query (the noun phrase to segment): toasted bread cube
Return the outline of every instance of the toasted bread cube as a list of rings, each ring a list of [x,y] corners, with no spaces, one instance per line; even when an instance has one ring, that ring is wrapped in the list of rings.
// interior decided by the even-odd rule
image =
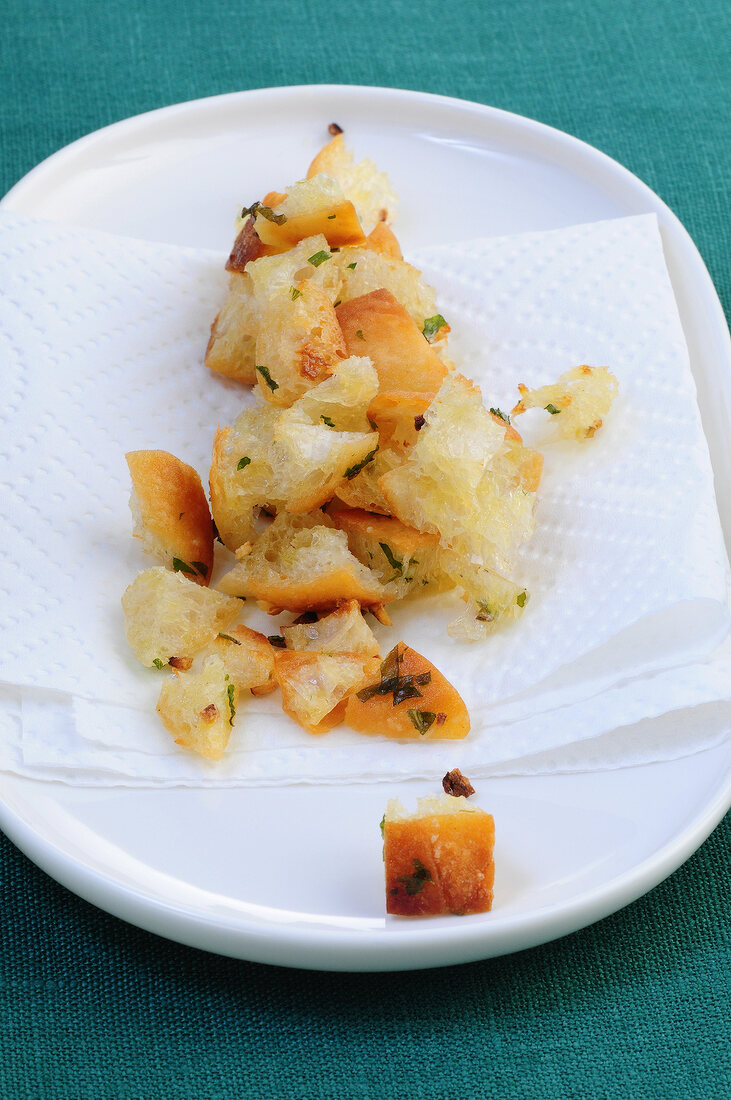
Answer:
[[[347,533],[349,549],[359,560],[379,576],[383,583],[395,583],[401,599],[412,593],[420,594],[452,587],[454,583],[446,576],[440,565],[441,554],[438,536],[409,528],[396,518],[373,514],[360,509],[345,509],[333,504],[327,511],[337,527]]]
[[[416,814],[408,815],[397,800],[390,800],[383,821],[386,906],[388,914],[404,916],[462,915],[489,911],[492,907],[494,876],[494,821],[491,815],[467,802],[465,798],[442,795],[418,799]]]
[[[262,396],[275,405],[287,407],[306,391],[332,375],[341,361],[347,357],[344,339],[332,304],[327,294],[310,279],[303,279],[295,286],[274,290],[260,308],[256,340],[256,367]]]
[[[252,596],[273,612],[284,609],[300,613],[309,610],[330,610],[347,601],[355,599],[364,607],[376,609],[396,598],[395,587],[380,584],[375,575],[365,567],[348,551],[346,534],[334,529],[332,523],[324,513],[318,512],[313,515],[296,515],[280,514],[254,545],[252,552],[236,565],[219,583],[219,590],[238,596]]]
[[[308,179],[324,174],[338,181],[343,194],[355,204],[366,231],[370,232],[379,222],[393,222],[397,209],[397,201],[387,176],[378,170],[373,162],[367,159],[356,162],[351,152],[347,147],[342,132],[325,145],[314,158],[308,170]]]
[[[453,583],[464,589],[466,605],[464,612],[447,627],[450,636],[469,641],[483,640],[497,629],[519,618],[529,598],[525,587],[491,570],[476,564],[449,551],[441,551],[440,564]]]
[[[366,238],[353,203],[344,196],[338,183],[329,176],[319,174],[293,184],[285,196],[264,214],[259,209],[255,216],[255,227],[257,235],[265,245],[283,251],[290,249],[304,239],[319,234],[324,235],[330,247],[365,244]]]
[[[379,444],[379,449],[369,463],[352,478],[347,480],[338,487],[335,499],[348,507],[389,516],[393,509],[380,488],[381,477],[403,463],[404,455],[396,452],[389,448],[382,448]]]
[[[530,450],[505,438],[504,424],[492,417],[483,405],[479,389],[458,374],[448,376],[425,414],[425,422],[405,462],[382,477],[378,483],[393,513],[409,526],[439,534],[441,544],[466,559],[473,559],[498,572],[510,572],[518,546],[533,533],[534,494],[521,484],[523,463]]]
[[[376,674],[380,663],[379,659],[362,653],[339,653],[331,655],[319,652],[298,652],[283,649],[275,654],[275,668],[282,694],[283,710],[312,733],[323,733],[341,722],[344,708],[341,704],[350,693],[356,690],[372,676]]]
[[[332,259],[340,273],[341,281],[335,301],[344,303],[382,289],[390,293],[405,309],[416,325],[420,333],[424,330],[425,321],[436,313],[435,290],[422,280],[420,271],[406,262],[366,247],[353,248],[345,247]]]
[[[234,551],[257,536],[255,521],[262,507],[272,510],[285,506],[285,497],[273,474],[271,445],[279,410],[265,402],[258,402],[240,414],[233,426],[218,429],[215,436],[209,480],[212,512],[220,538],[229,549]]]
[[[256,695],[266,694],[276,689],[276,680],[274,674],[274,648],[266,636],[243,625],[231,626],[224,632],[219,633],[209,649],[223,662],[225,671],[241,691],[249,690]]]
[[[288,649],[300,651],[314,651],[330,653],[357,653],[372,656],[379,656],[380,649],[376,638],[364,619],[359,604],[356,600],[349,600],[331,613],[315,621],[282,626],[282,632]]]
[[[249,274],[234,272],[230,276],[227,296],[211,327],[211,333],[205,356],[205,364],[209,369],[226,377],[230,377],[248,385],[254,385],[257,379],[255,368],[255,358],[257,319],[252,283]]]
[[[241,611],[238,601],[217,591],[193,584],[180,573],[172,572],[162,567],[154,567],[140,573],[126,590],[122,598],[128,642],[142,664],[150,667],[158,663],[166,664],[173,657],[191,657],[212,641],[220,631],[225,631]]]
[[[308,391],[298,399],[297,407],[305,412],[313,424],[325,424],[340,432],[368,432],[373,430],[369,420],[368,410],[378,391],[378,377],[368,357],[351,356],[338,364],[334,375]],[[287,412],[281,415],[286,419]]]
[[[142,450],[127,453],[126,457],[133,484],[133,494],[130,502],[136,521],[134,534],[143,540],[143,548],[157,557],[169,567],[186,573],[189,578],[202,585],[209,583],[213,560],[213,527],[207,500],[198,472],[165,450]]]
[[[466,707],[460,695],[431,662],[400,641],[381,664],[380,679],[373,680],[348,699],[345,715],[346,724],[364,733],[377,734],[390,738],[414,740],[463,739],[470,730],[470,722]]]
[[[593,367],[583,364],[563,373],[556,383],[529,390],[525,385],[518,385],[521,398],[512,411],[514,416],[521,414],[529,408],[541,407],[553,415],[559,437],[581,441],[591,438],[601,426],[618,392],[617,378],[605,367]]]
[[[368,355],[378,375],[380,390],[408,390],[435,393],[439,388],[447,372],[445,365],[426,340],[406,310],[387,289],[379,289],[360,297],[341,302],[336,311],[348,355]]]
[[[227,746],[238,700],[238,687],[226,672],[223,662],[216,657],[209,657],[200,672],[183,672],[169,678],[162,685],[157,710],[165,727],[173,734],[176,743],[210,760],[219,760]]]
[[[302,241],[293,248],[283,253],[262,257],[249,263],[246,268],[246,273],[250,277],[258,309],[262,307],[276,291],[285,290],[292,294],[303,280],[308,280],[325,292],[332,303],[338,299],[343,278],[340,268],[340,258],[345,249],[338,253],[330,254],[327,240],[321,233]],[[362,249],[354,249],[360,254]],[[326,254],[330,259],[324,260]]]
[[[349,359],[340,364],[337,375],[325,381],[281,413],[276,424],[273,437],[277,472],[290,512],[309,512],[330,500],[340,485],[373,459],[378,449],[378,434],[370,430],[365,415],[369,396],[377,385],[375,372],[366,359]],[[341,430],[341,424],[354,421],[364,424],[365,431]],[[353,391],[359,384],[365,388],[359,399]],[[357,405],[341,406],[341,400],[358,401]]]

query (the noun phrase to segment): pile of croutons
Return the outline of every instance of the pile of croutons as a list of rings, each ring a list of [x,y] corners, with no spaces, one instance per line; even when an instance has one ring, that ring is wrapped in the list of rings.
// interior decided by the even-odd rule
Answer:
[[[216,431],[210,473],[210,506],[196,471],[160,450],[129,453],[137,535],[164,563],[141,574],[123,596],[129,643],[144,665],[173,669],[162,688],[157,711],[177,742],[213,760],[222,756],[244,692],[263,694],[280,686],[284,711],[314,734],[343,721],[362,732],[414,739],[464,737],[470,722],[462,698],[428,660],[402,642],[383,659],[364,612],[388,624],[388,604],[457,587],[464,596],[464,610],[448,630],[456,639],[477,640],[521,614],[529,595],[511,576],[519,546],[532,535],[534,502],[542,471],[542,456],[524,443],[506,413],[484,406],[479,388],[457,371],[447,354],[449,325],[438,311],[433,291],[405,260],[392,229],[396,202],[387,179],[370,161],[354,162],[336,126],[333,138],[315,158],[305,179],[242,210],[230,259],[228,294],[213,324],[205,361],[210,370],[254,388],[254,398],[230,425]],[[538,403],[555,417],[562,413],[571,438],[594,434],[617,388],[606,369],[581,366],[545,392],[521,388],[517,414]],[[289,612],[292,620],[270,638],[239,624],[245,600],[252,600],[272,614]],[[214,535],[236,556],[236,563],[211,590]]]

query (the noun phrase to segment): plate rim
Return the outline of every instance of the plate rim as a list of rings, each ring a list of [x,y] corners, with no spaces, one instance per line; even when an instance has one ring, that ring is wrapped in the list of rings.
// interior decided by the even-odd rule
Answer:
[[[704,841],[731,805],[731,768],[714,796],[682,830],[641,862],[583,893],[540,909],[496,919],[493,915],[467,926],[430,928],[420,924],[408,935],[389,936],[387,927],[369,930],[277,925],[272,951],[272,926],[256,921],[231,922],[184,909],[175,903],[165,904],[140,887],[132,887],[92,867],[39,834],[4,802],[2,780],[32,784],[43,782],[10,775],[0,778],[0,825],[14,844],[54,879],[99,908],[167,939],[224,955],[253,961],[324,970],[371,971],[425,968],[488,958],[545,943],[602,919],[640,897],[678,868]],[[649,186],[610,156],[581,139],[542,122],[478,102],[413,90],[353,84],[306,84],[251,89],[181,101],[125,118],[81,136],[42,160],[12,186],[0,201],[0,209],[10,209],[47,173],[92,145],[184,113],[257,98],[286,99],[303,92],[356,97],[405,98],[422,105],[433,102],[493,119],[522,133],[536,133],[549,144],[585,157],[633,190],[670,230],[692,262],[694,282],[701,278],[703,295],[723,333],[728,337],[724,312],[709,273],[693,239],[675,214]],[[730,388],[726,387],[727,404],[731,409]],[[727,354],[731,360],[731,343],[728,339]]]

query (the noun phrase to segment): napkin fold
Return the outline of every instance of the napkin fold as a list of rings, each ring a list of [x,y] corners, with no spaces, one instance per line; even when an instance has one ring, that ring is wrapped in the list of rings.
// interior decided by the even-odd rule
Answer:
[[[316,740],[282,714],[276,695],[242,701],[227,757],[214,767],[175,747],[153,714],[161,674],[141,668],[126,646],[119,596],[139,570],[150,565],[132,539],[125,451],[149,447],[168,449],[198,469],[205,481],[216,424],[231,423],[250,398],[239,386],[206,371],[202,361],[211,322],[226,288],[221,255],[88,232],[5,213],[0,216],[0,343],[7,368],[6,401],[0,415],[5,486],[0,513],[6,536],[1,599],[5,644],[0,661],[1,768],[77,783],[228,784],[337,781],[419,776],[457,765],[474,774],[504,767],[542,769],[572,767],[570,746],[620,727],[641,729],[636,738],[617,738],[604,759],[609,767],[701,749],[727,733],[731,691],[727,564],[689,361],[654,215],[423,250],[412,258],[437,290],[439,308],[451,324],[450,351],[461,370],[480,384],[487,404],[509,410],[517,399],[517,384],[542,385],[579,362],[609,366],[619,379],[620,395],[600,433],[585,445],[555,441],[550,423],[538,412],[521,417],[521,431],[546,457],[534,537],[522,552],[516,576],[531,595],[521,620],[483,643],[457,643],[444,629],[457,610],[453,593],[397,606],[392,628],[376,628],[384,652],[401,637],[431,659],[460,690],[474,726],[466,742],[394,744],[341,728]],[[250,608],[244,621],[271,634],[277,624]],[[699,724],[697,708],[710,708],[714,717]]]

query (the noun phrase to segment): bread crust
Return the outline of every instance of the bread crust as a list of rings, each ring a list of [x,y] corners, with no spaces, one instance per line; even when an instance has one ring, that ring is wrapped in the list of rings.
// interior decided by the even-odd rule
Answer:
[[[407,390],[434,393],[439,389],[447,371],[446,366],[424,337],[406,310],[388,290],[380,289],[342,303],[335,310],[348,355],[368,355],[379,377],[379,390]]]
[[[213,563],[213,527],[207,499],[198,472],[168,452],[161,450],[141,450],[127,453],[126,457],[144,530],[155,540],[161,556],[170,561],[177,559],[189,567],[183,572],[198,584],[208,585]]]
[[[402,740],[424,740],[463,739],[470,730],[470,722],[466,706],[458,692],[430,661],[400,641],[381,665],[381,681],[375,680],[359,695],[352,695],[348,700],[345,718],[347,724],[359,731]],[[409,687],[412,683],[416,694],[409,693]],[[392,671],[397,668],[398,672],[395,678]]]
[[[459,813],[418,816],[405,820],[384,822],[384,852],[387,913],[395,915],[410,916],[462,915],[489,911],[492,907],[494,876],[494,822],[491,815],[480,810]]]

